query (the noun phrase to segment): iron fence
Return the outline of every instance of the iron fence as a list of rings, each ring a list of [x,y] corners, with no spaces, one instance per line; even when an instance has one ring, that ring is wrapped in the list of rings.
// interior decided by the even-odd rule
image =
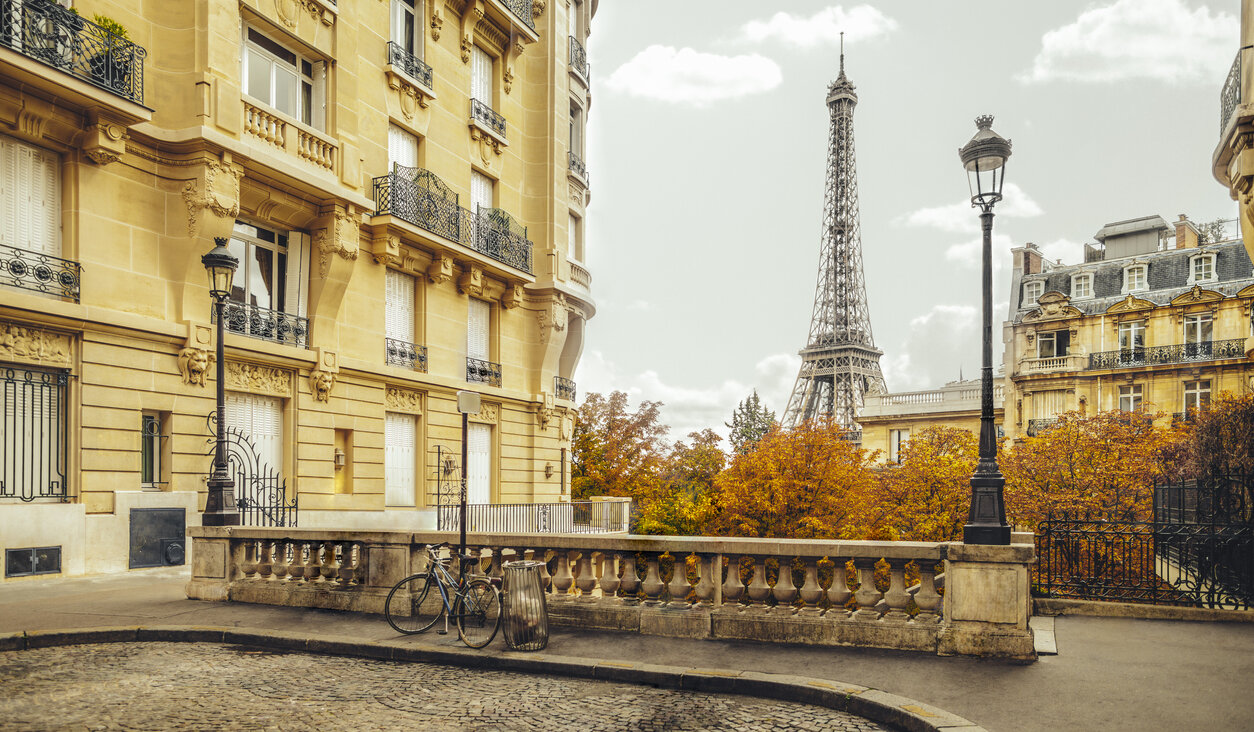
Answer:
[[[1093,353],[1089,357],[1089,369],[1136,367],[1151,365],[1195,362],[1244,357],[1244,339],[1231,339],[1227,340],[1211,341],[1150,347],[1133,348]]]
[[[68,500],[67,477],[67,408],[68,376],[67,372],[7,367],[0,370],[0,498],[15,498],[27,503],[39,499],[58,499],[63,502]]]
[[[580,156],[572,151],[568,152],[568,169],[585,180],[588,181],[588,175],[585,163]]]
[[[570,36],[570,66],[585,79],[590,81],[590,66],[587,61],[586,52],[583,46],[574,36]]]
[[[1242,102],[1241,86],[1242,68],[1242,51],[1238,50],[1221,91],[1220,98],[1220,133],[1222,134],[1236,109]]]
[[[477,99],[471,99],[471,115],[473,119],[483,124],[501,136],[506,138],[506,122],[504,117],[492,109],[490,105]]]
[[[466,381],[476,383],[482,383],[497,387],[501,386],[501,367],[498,363],[467,357]]]
[[[228,472],[234,482],[234,492],[241,525],[252,526],[296,527],[298,523],[298,497],[287,498],[286,483],[277,467],[265,463],[252,439],[239,428],[226,426],[226,437]],[[209,415],[208,422],[210,436],[207,453],[212,461],[216,446],[217,424],[216,412]]]
[[[433,88],[433,69],[421,59],[408,51],[394,41],[388,41],[388,63],[395,67],[400,69],[411,78],[429,88]]]
[[[575,401],[577,393],[575,382],[571,379],[559,376],[554,376],[554,390],[557,398]]]
[[[471,504],[467,506],[467,530],[474,532],[499,533],[627,533],[629,525],[631,501],[574,501],[566,503],[506,504]],[[459,526],[460,505],[439,505],[437,521],[440,531],[456,530]]]
[[[226,330],[248,336],[303,348],[308,347],[308,322],[306,318],[263,307],[230,301],[225,304]]]
[[[415,370],[426,373],[428,369],[426,347],[417,345],[396,339],[385,338],[385,360],[387,364]]]
[[[532,12],[532,0],[501,0],[514,15],[533,31],[535,30],[535,24]]]
[[[143,104],[143,61],[146,56],[146,50],[132,42],[49,0],[4,0],[0,5],[0,45],[138,104]]]
[[[77,303],[80,299],[81,266],[78,262],[9,245],[0,245],[0,284],[62,297]]]

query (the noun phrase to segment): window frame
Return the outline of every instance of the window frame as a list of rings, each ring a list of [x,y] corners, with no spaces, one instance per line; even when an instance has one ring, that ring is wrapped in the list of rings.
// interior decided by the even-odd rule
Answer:
[[[1143,385],[1139,384],[1119,385],[1118,396],[1118,410],[1131,413],[1141,410],[1144,404],[1143,399]],[[1128,403],[1125,407],[1125,399]]]
[[[1037,279],[1025,281],[1022,286],[1023,290],[1021,304],[1020,308],[1035,307],[1039,299],[1044,293],[1045,281]],[[1036,294],[1029,294],[1034,290]]]
[[[424,0],[390,0],[389,39],[415,58],[424,61],[424,38],[422,18],[424,17]],[[408,28],[398,28],[398,22],[403,26],[406,20],[404,16],[408,16],[409,23]]]
[[[58,257],[63,257],[62,206],[63,184],[61,170],[61,154],[8,135],[0,134],[0,244],[5,244],[21,250]],[[41,182],[48,186],[41,197],[35,188],[35,180],[32,176],[23,180],[20,174],[21,162],[16,158],[24,152],[32,158],[30,174],[34,174],[36,165],[46,168],[51,174],[49,179]],[[9,155],[16,157],[12,162],[15,178],[10,189],[5,183],[3,177]],[[39,223],[29,214],[41,206],[47,209]],[[33,235],[40,222],[47,240],[37,240]],[[21,230],[20,212],[26,214],[25,229]],[[35,197],[45,202],[36,206]],[[36,243],[41,245],[37,248],[31,248]]]
[[[291,232],[285,232],[237,220],[228,243],[228,248],[238,259],[240,264],[235,274],[228,301],[249,306],[290,314],[297,314],[288,305],[288,301],[293,299],[288,292],[289,269],[292,265],[293,251]],[[256,261],[254,249],[261,249],[271,252],[271,278],[274,288],[269,294],[270,305],[261,305],[252,301],[256,294],[252,284],[253,274],[251,265]],[[245,299],[237,299],[236,292],[241,291]],[[254,232],[243,231],[240,227],[251,227]],[[273,237],[274,241],[268,241],[262,232]]]
[[[419,505],[421,471],[417,465],[422,452],[418,449],[421,432],[421,425],[418,415],[408,413],[387,411],[385,415],[384,432],[384,507],[411,508]],[[402,423],[412,426],[413,445],[409,446],[411,452],[408,466],[394,462],[403,457],[393,445],[393,431]],[[412,496],[399,495],[394,480],[398,471],[404,471],[411,480]]]
[[[328,63],[276,38],[259,25],[252,23],[242,23],[241,56],[241,91],[246,95],[274,112],[318,131],[326,131],[327,89],[326,79]],[[250,88],[251,65],[250,50],[255,52],[270,62],[268,97],[264,98]],[[276,63],[294,75],[294,109],[289,111],[277,105]],[[250,36],[254,33],[267,42],[291,55],[291,60],[280,57],[275,51],[262,45]],[[305,65],[310,66],[307,74],[305,70]]]
[[[901,451],[909,441],[911,432],[910,428],[889,429],[889,461],[893,464],[899,465],[902,464]]]
[[[1093,282],[1093,274],[1089,272],[1074,274],[1071,279],[1071,296],[1072,300],[1087,299],[1094,297]],[[1082,283],[1086,291],[1081,292],[1080,288]]]
[[[140,484],[143,490],[155,491],[164,490],[163,486],[168,485],[168,462],[166,456],[166,447],[169,437],[166,433],[166,415],[159,412],[145,410],[141,412],[140,447]]]
[[[417,278],[411,274],[388,267],[385,276],[385,336],[390,339],[399,340],[412,345],[417,345],[418,329],[418,310],[417,306],[418,290]],[[394,331],[394,325],[399,325],[396,320],[407,317],[409,324],[408,333],[402,335],[403,328]],[[409,298],[402,297],[405,293],[396,291],[398,287],[408,291]],[[398,307],[402,312],[395,312]]]
[[[1060,358],[1069,356],[1070,332],[1067,328],[1062,330],[1042,331],[1036,333],[1037,359],[1052,358]],[[1050,344],[1051,353],[1047,355],[1043,353],[1046,342]]]
[[[1148,275],[1148,264],[1132,264],[1124,267],[1123,274],[1123,286],[1120,292],[1124,294],[1134,292],[1141,292],[1149,290]],[[1133,274],[1138,272],[1139,278],[1140,286],[1133,286]]]
[[[1218,280],[1216,256],[1214,252],[1207,252],[1194,255],[1189,258],[1189,274],[1187,282],[1190,285],[1200,283],[1212,283]],[[1198,276],[1198,266],[1204,264],[1209,271],[1205,276]]]
[[[1194,313],[1185,313],[1182,319],[1183,328],[1182,332],[1183,344],[1188,345],[1209,343],[1214,340],[1214,317],[1210,311]],[[1192,336],[1189,331],[1193,331]],[[1201,337],[1204,333],[1206,337]]]
[[[1200,411],[1210,405],[1212,393],[1212,383],[1210,379],[1199,379],[1184,382],[1184,393],[1183,408],[1186,415],[1192,411]]]
[[[1146,320],[1131,320],[1118,323],[1116,330],[1116,342],[1119,351],[1133,351],[1145,348]],[[1125,333],[1129,335],[1130,344],[1125,345],[1124,340]],[[1140,343],[1135,342],[1138,336]]]

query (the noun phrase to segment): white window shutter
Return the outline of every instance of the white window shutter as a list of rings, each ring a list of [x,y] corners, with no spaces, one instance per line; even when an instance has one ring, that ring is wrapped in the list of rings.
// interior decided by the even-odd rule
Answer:
[[[483,49],[476,45],[472,49],[472,64],[471,97],[491,107],[494,103],[492,92],[492,59]]]
[[[485,361],[489,360],[489,342],[488,333],[490,317],[490,307],[488,303],[474,298],[469,298],[467,338],[467,357]]]
[[[309,236],[302,232],[293,231],[288,234],[288,245],[286,295],[285,310],[289,314],[307,318],[307,305],[310,271],[310,255]]]
[[[415,282],[412,276],[389,269],[386,276],[386,320],[385,324],[387,337],[409,343],[414,341],[414,310]]]
[[[473,423],[468,426],[467,447],[468,458],[467,473],[467,503],[472,504],[487,504],[491,502],[491,446],[492,426],[484,424]]]
[[[260,467],[265,472],[273,472],[281,475],[283,471],[282,448],[282,399],[252,394],[229,392],[225,395],[225,423],[227,427],[238,430],[252,442],[256,450]]]
[[[472,171],[471,188],[471,209],[472,213],[478,213],[479,208],[489,208],[493,207],[493,180],[487,176],[476,171]]]
[[[387,413],[385,420],[385,506],[416,506],[416,453],[417,419],[414,415]]]
[[[24,216],[23,206],[19,200],[20,191],[17,168],[17,148],[19,143],[6,137],[0,137],[0,244],[11,246],[20,246],[17,237],[20,229],[19,216]]]
[[[31,192],[32,248],[38,247],[40,251],[53,256],[60,256],[61,252],[59,234],[60,229],[59,214],[59,192],[58,156],[50,152],[32,148],[31,173]]]
[[[575,216],[569,215],[568,244],[567,259],[578,259],[578,251],[577,247],[578,235],[578,220]]]
[[[389,169],[394,170],[396,164],[414,168],[418,167],[417,156],[418,141],[416,136],[394,124],[390,124],[388,138],[389,160]]]
[[[0,243],[30,251],[60,256],[60,214],[59,157],[54,153],[8,138],[0,137],[0,218]]]

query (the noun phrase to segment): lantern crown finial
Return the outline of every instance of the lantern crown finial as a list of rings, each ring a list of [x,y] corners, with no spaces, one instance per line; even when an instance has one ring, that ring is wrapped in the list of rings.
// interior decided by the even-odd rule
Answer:
[[[987,114],[976,117],[975,122],[976,125],[979,130],[990,129],[995,117]]]

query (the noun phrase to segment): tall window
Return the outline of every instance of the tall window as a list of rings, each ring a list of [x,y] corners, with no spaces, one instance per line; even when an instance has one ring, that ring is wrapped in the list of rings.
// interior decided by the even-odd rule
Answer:
[[[1068,330],[1058,330],[1060,331],[1042,332],[1037,333],[1038,358],[1052,358],[1066,356],[1069,350],[1069,338],[1070,334]]]
[[[68,373],[61,371],[51,371],[25,367],[0,368],[0,454],[4,458],[0,463],[0,498],[18,498],[29,501],[39,498],[66,497],[66,485],[67,431],[66,404]]]
[[[467,500],[469,504],[487,504],[491,502],[491,493],[492,427],[486,424],[472,423],[468,426],[467,444],[468,462],[466,468],[467,490]]]
[[[491,307],[487,302],[469,297],[467,337],[467,357],[481,361],[490,361],[490,343],[489,332],[491,312]]]
[[[568,242],[568,258],[580,262],[584,261],[584,255],[582,219],[572,214],[569,217]]]
[[[471,98],[476,99],[492,108],[495,104],[492,83],[493,60],[491,56],[476,44],[472,49],[471,66]]]
[[[579,106],[572,102],[570,108],[569,133],[569,139],[570,151],[580,158],[584,157],[583,138],[583,120],[582,111]]]
[[[1125,293],[1144,290],[1148,289],[1147,270],[1147,265],[1133,265],[1125,268],[1124,273],[1124,282],[1122,291]]]
[[[325,62],[312,60],[277,42],[253,27],[246,27],[242,58],[244,93],[280,112],[316,128],[323,127],[323,115],[325,80]]]
[[[583,31],[584,24],[583,11],[583,4],[582,0],[576,0],[571,6],[569,21],[569,35],[573,36],[582,44],[586,34]]]
[[[1209,404],[1211,397],[1211,383],[1209,380],[1185,381],[1184,388],[1184,411],[1188,412],[1205,409]]]
[[[394,124],[390,124],[388,136],[389,170],[394,170],[397,164],[411,168],[418,168],[418,140],[417,136]]]
[[[55,256],[61,256],[60,233],[60,195],[59,156],[55,153],[0,135],[0,244]]]
[[[1215,254],[1200,254],[1191,258],[1190,263],[1190,274],[1188,280],[1188,284],[1207,282],[1211,282],[1216,279],[1215,268]]]
[[[910,429],[893,429],[889,431],[889,461],[897,464],[901,464],[901,450],[908,441],[910,433]]]
[[[422,58],[422,33],[416,31],[420,26],[417,19],[421,17],[421,11],[422,5],[420,0],[391,0],[391,40],[408,53],[418,58]]]
[[[1186,344],[1197,344],[1211,342],[1213,333],[1213,321],[1211,313],[1199,313],[1201,314],[1185,315],[1184,320],[1184,339]]]
[[[1030,307],[1035,305],[1038,299],[1043,292],[1044,283],[1040,281],[1031,281],[1023,283],[1023,297],[1021,307]]]
[[[386,273],[386,328],[387,338],[398,340],[407,343],[413,343],[415,339],[415,278],[409,275],[390,269]]]
[[[416,506],[417,420],[416,415],[393,413],[388,412],[385,417],[385,506]]]
[[[307,264],[296,250],[301,249],[299,242],[292,242],[288,234],[237,221],[234,227],[234,234],[228,245],[230,252],[239,259],[240,264],[234,277],[230,300],[252,306],[304,316],[304,283],[307,278]]]
[[[1072,289],[1071,298],[1076,299],[1092,298],[1093,294],[1092,279],[1093,275],[1091,273],[1075,274],[1072,279]]]
[[[1144,321],[1121,322],[1118,327],[1118,335],[1119,349],[1122,351],[1136,351],[1144,348],[1144,344],[1145,325]]]
[[[141,484],[143,488],[151,490],[159,490],[165,482],[162,477],[164,468],[163,450],[165,439],[162,416],[157,413],[143,413],[141,417],[141,455],[140,472]]]
[[[1065,411],[1065,390],[1052,390],[1040,391],[1032,393],[1032,414],[1034,419],[1048,419],[1056,417]]]
[[[1142,408],[1142,385],[1126,385],[1119,387],[1119,410],[1126,412],[1131,412],[1136,411]]]
[[[226,426],[230,429],[239,431],[250,441],[257,454],[259,472],[264,475],[272,471],[281,475],[283,471],[282,413],[282,398],[234,392],[227,392],[225,402]]]

